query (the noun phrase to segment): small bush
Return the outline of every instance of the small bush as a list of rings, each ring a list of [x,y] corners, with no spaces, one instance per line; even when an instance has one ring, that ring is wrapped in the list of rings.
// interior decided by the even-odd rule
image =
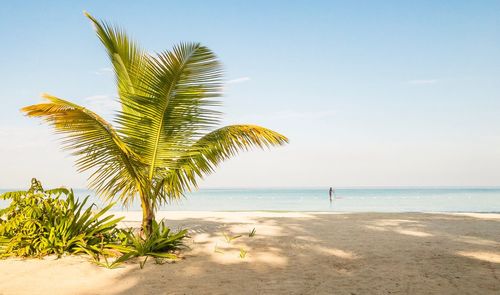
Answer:
[[[0,195],[0,199],[10,199],[11,203],[7,208],[0,210],[0,256],[40,257],[53,254],[59,257],[64,254],[86,253],[97,259],[111,249],[110,245],[114,243],[118,231],[115,226],[123,218],[116,218],[112,215],[102,217],[112,206],[112,204],[94,213],[95,203],[86,208],[85,207],[89,197],[84,198],[81,202],[75,198],[73,191],[63,188],[44,190],[39,180],[33,179],[29,191],[8,192]]]
[[[126,232],[122,242],[127,248],[121,250],[124,251],[128,257],[146,257],[140,264],[141,270],[149,257],[152,257],[156,259],[178,259],[177,255],[172,252],[184,248],[183,239],[188,238],[187,230],[180,230],[179,232],[172,234],[170,229],[165,225],[163,221],[159,223],[153,220],[152,233],[148,236],[143,236],[141,233],[132,231]]]
[[[146,237],[133,229],[118,229],[117,224],[124,218],[114,218],[114,215],[102,217],[115,204],[110,204],[103,209],[93,212],[98,207],[94,204],[86,207],[89,196],[80,201],[75,198],[73,191],[63,188],[44,190],[40,182],[33,178],[29,191],[8,192],[0,195],[0,199],[11,200],[8,207],[0,210],[0,258],[15,256],[26,257],[41,257],[53,254],[57,255],[85,253],[92,257],[96,264],[109,268],[113,268],[133,257],[145,257],[144,261],[140,263],[142,269],[149,256],[158,259],[176,259],[177,255],[172,252],[184,248],[183,239],[187,237],[187,230],[182,230],[174,234],[163,222],[158,223],[154,221],[151,235]]]

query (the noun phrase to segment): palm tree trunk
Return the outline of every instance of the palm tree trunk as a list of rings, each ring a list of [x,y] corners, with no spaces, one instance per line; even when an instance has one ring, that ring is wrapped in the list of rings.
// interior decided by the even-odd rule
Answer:
[[[141,200],[141,204],[143,216],[141,228],[141,232],[146,236],[148,236],[151,234],[152,230],[153,221],[155,218],[154,210],[153,210],[151,202],[147,197],[145,194],[141,193],[140,196]]]
[[[153,210],[150,209],[152,208],[147,208],[149,209],[143,210],[142,231],[144,234],[144,235],[148,236],[151,234],[152,230],[153,221],[155,217],[154,214]]]

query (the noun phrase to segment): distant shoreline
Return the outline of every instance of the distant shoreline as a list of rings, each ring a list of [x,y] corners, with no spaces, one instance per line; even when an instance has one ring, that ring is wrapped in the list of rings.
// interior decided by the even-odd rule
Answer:
[[[218,213],[301,213],[308,214],[306,213],[315,214],[500,214],[500,211],[432,211],[310,211],[288,210],[160,210],[157,212],[162,212],[169,213],[173,212],[184,213]],[[114,213],[121,212],[125,213],[132,212],[139,212],[140,214],[141,210],[112,210],[108,212]]]
[[[337,190],[399,190],[397,189],[406,190],[404,189],[413,190],[429,190],[442,189],[446,190],[479,189],[483,189],[500,190],[500,185],[496,186],[476,186],[472,185],[470,186],[333,186]],[[193,190],[193,192],[199,191],[218,190],[323,190],[328,191],[329,185],[324,186],[298,187],[287,186],[283,187],[214,187],[210,187],[200,188],[196,190]],[[11,191],[19,191],[26,190],[25,186],[22,188],[0,188],[0,192]],[[75,191],[93,191],[87,188],[71,188]],[[62,187],[70,188],[66,186],[62,186]]]
[[[247,211],[292,212],[387,212],[436,212],[463,213],[472,212],[491,213],[500,212],[500,188],[424,188],[414,189],[410,188],[370,189],[365,188],[347,189],[337,188],[334,197],[330,203],[327,189],[295,189],[291,188],[283,189],[202,189],[185,195],[185,198],[174,200],[164,206],[160,206],[159,210],[172,211],[184,211],[241,212]],[[76,197],[80,198],[90,195],[90,201],[101,207],[107,203],[89,190],[74,190]],[[137,200],[125,207],[118,203],[110,210],[115,211],[137,211],[142,210]],[[4,205],[6,201],[0,200],[0,207]]]

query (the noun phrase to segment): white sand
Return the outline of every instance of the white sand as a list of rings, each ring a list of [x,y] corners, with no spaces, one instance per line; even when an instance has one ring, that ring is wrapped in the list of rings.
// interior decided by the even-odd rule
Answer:
[[[264,213],[256,212],[160,212],[159,218],[166,217],[171,227],[189,227],[193,237],[187,242],[192,249],[184,253],[185,259],[171,264],[157,265],[151,262],[141,271],[136,262],[131,262],[118,269],[110,270],[93,265],[83,257],[66,257],[61,259],[27,260],[0,260],[0,294],[500,294],[500,214],[422,214],[418,213],[378,214]],[[135,225],[140,218],[139,212],[126,213],[125,225]],[[228,244],[223,237],[223,232],[233,235],[240,234],[246,235]],[[246,234],[255,227],[257,235],[250,239]],[[239,257],[240,248],[249,251],[244,259]]]

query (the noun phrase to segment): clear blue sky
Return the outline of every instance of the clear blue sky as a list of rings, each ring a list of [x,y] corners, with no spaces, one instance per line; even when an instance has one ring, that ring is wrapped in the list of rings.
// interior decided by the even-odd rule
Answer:
[[[95,16],[121,26],[150,52],[165,50],[180,41],[200,41],[216,52],[225,65],[227,83],[225,101],[226,123],[256,123],[278,130],[291,138],[290,146],[265,152],[250,152],[225,164],[202,184],[207,187],[338,186],[500,185],[500,31],[500,1],[215,1],[209,5],[206,1],[109,1],[9,1],[0,3],[0,79],[2,83],[0,117],[0,187],[20,187],[34,175],[50,184],[85,187],[85,175],[78,174],[72,166],[72,159],[60,151],[48,127],[21,115],[18,108],[40,101],[39,93],[46,92],[75,101],[108,116],[115,87],[106,54],[82,11],[86,10]]]

